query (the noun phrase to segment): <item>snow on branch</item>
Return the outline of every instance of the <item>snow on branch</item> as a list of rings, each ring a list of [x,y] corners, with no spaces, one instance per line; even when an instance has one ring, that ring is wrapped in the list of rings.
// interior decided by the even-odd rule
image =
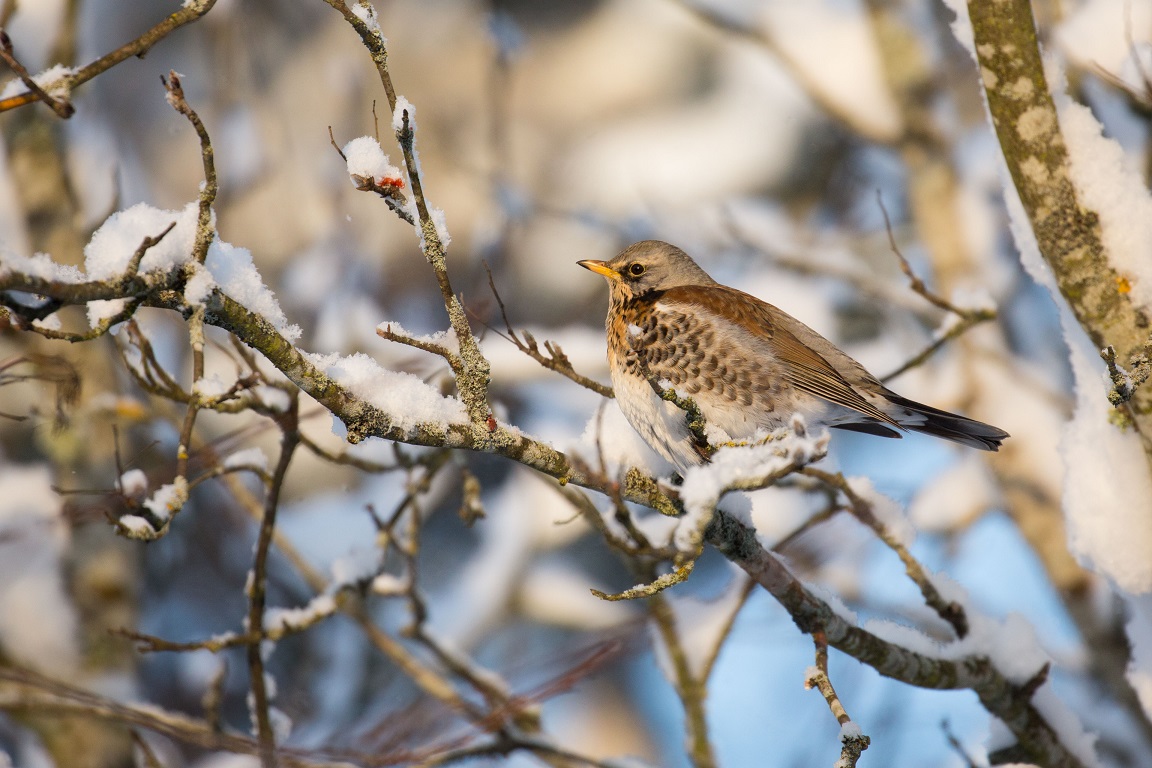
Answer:
[[[704,424],[691,400],[653,380],[652,386],[684,410],[709,464],[689,470],[678,493],[633,466],[619,480],[603,466],[596,470],[496,419],[488,402],[489,362],[481,352],[448,275],[447,232],[423,193],[413,108],[392,86],[384,38],[369,5],[327,0],[362,37],[388,96],[393,130],[404,159],[403,170],[391,165],[375,139],[356,139],[342,150],[353,182],[405,210],[438,281],[451,331],[451,341],[416,338],[396,327],[384,327],[383,337],[441,355],[455,374],[458,396],[447,395],[413,376],[385,369],[370,357],[309,354],[295,344],[299,335],[261,279],[249,252],[219,240],[213,219],[214,175],[207,133],[185,101],[175,76],[166,83],[174,106],[192,122],[200,138],[206,179],[199,201],[176,213],[139,205],[115,215],[94,235],[83,271],[66,269],[41,258],[7,261],[0,269],[0,298],[10,317],[35,328],[62,306],[88,306],[93,331],[109,332],[143,306],[170,310],[184,317],[193,358],[192,384],[183,386],[158,365],[137,325],[129,322],[121,348],[131,372],[146,388],[188,406],[180,436],[176,477],[136,506],[150,515],[121,516],[120,525],[138,534],[164,527],[198,481],[187,472],[196,411],[225,405],[256,386],[280,385],[284,403],[258,411],[280,430],[280,451],[271,471],[262,455],[242,452],[220,462],[220,476],[228,483],[239,470],[255,472],[267,492],[262,502],[235,492],[260,525],[249,584],[245,629],[221,644],[246,646],[257,740],[243,739],[244,749],[274,763],[278,746],[263,641],[310,626],[340,609],[359,622],[373,643],[421,689],[491,733],[514,718],[533,727],[533,713],[425,624],[426,610],[415,577],[417,535],[398,526],[400,519],[417,520],[417,500],[458,449],[496,454],[555,478],[587,516],[611,528],[575,485],[609,495],[626,536],[617,537],[623,551],[644,556],[643,586],[623,594],[665,600],[658,589],[686,578],[706,542],[714,546],[780,602],[826,658],[831,646],[895,679],[930,689],[969,688],[1016,736],[1021,754],[1042,764],[1077,766],[1091,762],[1090,750],[1061,740],[1063,724],[1046,708],[1047,668],[1031,669],[1032,655],[1008,669],[984,642],[991,635],[968,631],[963,607],[920,570],[890,527],[880,523],[876,498],[841,476],[810,473],[845,498],[856,515],[898,552],[929,603],[948,619],[961,639],[939,654],[920,644],[920,637],[859,625],[790,573],[743,522],[716,506],[728,491],[762,489],[824,457],[828,436],[808,436],[801,427],[750,446],[709,445]],[[300,393],[308,395],[342,421],[353,444],[369,437],[436,448],[419,461],[396,460],[410,473],[405,498],[391,515],[375,516],[379,543],[366,568],[351,568],[335,589],[350,602],[342,606],[305,564],[298,569],[317,594],[304,609],[286,611],[267,607],[268,556],[274,539],[279,493],[296,448],[316,449],[299,431]],[[204,355],[210,326],[230,332],[237,347],[260,354],[297,389],[271,378],[241,376],[232,387],[205,374]],[[692,707],[699,765],[707,764],[702,687],[716,653],[695,666],[684,641],[667,635],[667,645],[680,651],[678,685],[686,708]],[[414,655],[375,623],[360,600],[371,588],[378,597],[406,599],[413,623],[408,640],[420,644],[431,662]],[[654,546],[626,512],[626,502],[641,503],[677,520],[673,548]],[[825,695],[842,728],[843,759],[854,761],[868,742],[839,708],[829,683]],[[506,729],[487,747],[531,750],[557,758],[560,753]],[[473,516],[482,510],[476,476],[465,475],[465,503]],[[577,381],[559,348],[546,346],[552,365]],[[144,496],[147,486],[136,477],[121,481],[121,493]],[[385,573],[383,549],[400,556],[402,574]],[[275,544],[294,563],[304,559],[279,540]],[[462,695],[452,678],[464,679],[472,690]],[[525,334],[522,346],[537,352],[534,339]],[[203,13],[211,2],[185,4]],[[665,631],[676,622],[656,616]],[[140,713],[119,712],[124,723]],[[670,561],[672,574],[655,575]]]
[[[1007,0],[993,4],[971,0],[968,4],[976,56],[992,121],[1013,185],[1027,217],[1027,230],[1021,222],[1016,228],[1018,244],[1036,279],[1057,289],[1096,348],[1115,347],[1120,360],[1129,360],[1143,351],[1150,322],[1148,301],[1152,294],[1152,272],[1147,269],[1145,225],[1152,202],[1142,182],[1130,183],[1128,173],[1114,155],[1115,142],[1101,137],[1099,124],[1081,107],[1060,96],[1064,109],[1058,110],[1040,52],[1030,0]],[[1152,464],[1152,389],[1139,388],[1123,411],[1141,436],[1147,460]],[[1121,188],[1145,213],[1118,220],[1105,210]],[[1046,268],[1028,258],[1036,247]]]

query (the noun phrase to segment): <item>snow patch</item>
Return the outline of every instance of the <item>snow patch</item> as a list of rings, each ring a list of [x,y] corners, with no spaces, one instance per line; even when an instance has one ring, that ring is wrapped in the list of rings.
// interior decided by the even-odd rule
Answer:
[[[346,357],[335,355],[305,355],[319,369],[350,390],[353,394],[386,412],[396,427],[405,430],[410,430],[422,424],[432,423],[442,425],[467,423],[468,419],[464,405],[457,399],[443,396],[440,391],[413,375],[383,368],[373,359],[362,352]]]
[[[362,136],[346,143],[342,149],[346,159],[347,171],[354,185],[358,186],[355,177],[370,178],[378,185],[403,186],[403,177],[399,168],[392,164],[376,139],[370,136]]]

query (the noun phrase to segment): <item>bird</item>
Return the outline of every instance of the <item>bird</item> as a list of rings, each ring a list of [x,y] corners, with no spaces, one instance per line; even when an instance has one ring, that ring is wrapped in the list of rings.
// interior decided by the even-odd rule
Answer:
[[[709,442],[741,440],[792,425],[799,415],[807,428],[829,427],[896,439],[909,429],[982,450],[996,451],[1009,434],[1000,428],[910,400],[887,388],[863,366],[811,328],[776,307],[749,294],[714,281],[683,249],[657,239],[635,242],[609,261],[581,260],[576,264],[606,278],[609,286],[609,307],[606,319],[607,354],[614,392],[624,416],[643,439],[682,473],[708,462],[712,451],[697,429],[690,429],[689,398],[705,421]],[[669,393],[681,401],[669,402]]]

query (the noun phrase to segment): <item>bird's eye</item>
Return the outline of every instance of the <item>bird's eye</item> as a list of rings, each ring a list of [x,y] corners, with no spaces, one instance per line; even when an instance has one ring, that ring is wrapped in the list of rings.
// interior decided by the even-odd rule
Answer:
[[[646,268],[644,264],[637,262],[635,262],[629,265],[628,270],[629,275],[633,277],[638,277],[644,274]]]

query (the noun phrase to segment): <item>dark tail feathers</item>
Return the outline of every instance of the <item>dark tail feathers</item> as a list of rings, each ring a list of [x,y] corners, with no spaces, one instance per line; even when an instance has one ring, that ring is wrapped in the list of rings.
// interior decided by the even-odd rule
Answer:
[[[902,427],[948,440],[982,450],[997,451],[1003,440],[1009,437],[1008,433],[994,426],[912,401],[890,392],[884,392],[885,396],[891,404],[905,410],[906,413],[888,411]]]

